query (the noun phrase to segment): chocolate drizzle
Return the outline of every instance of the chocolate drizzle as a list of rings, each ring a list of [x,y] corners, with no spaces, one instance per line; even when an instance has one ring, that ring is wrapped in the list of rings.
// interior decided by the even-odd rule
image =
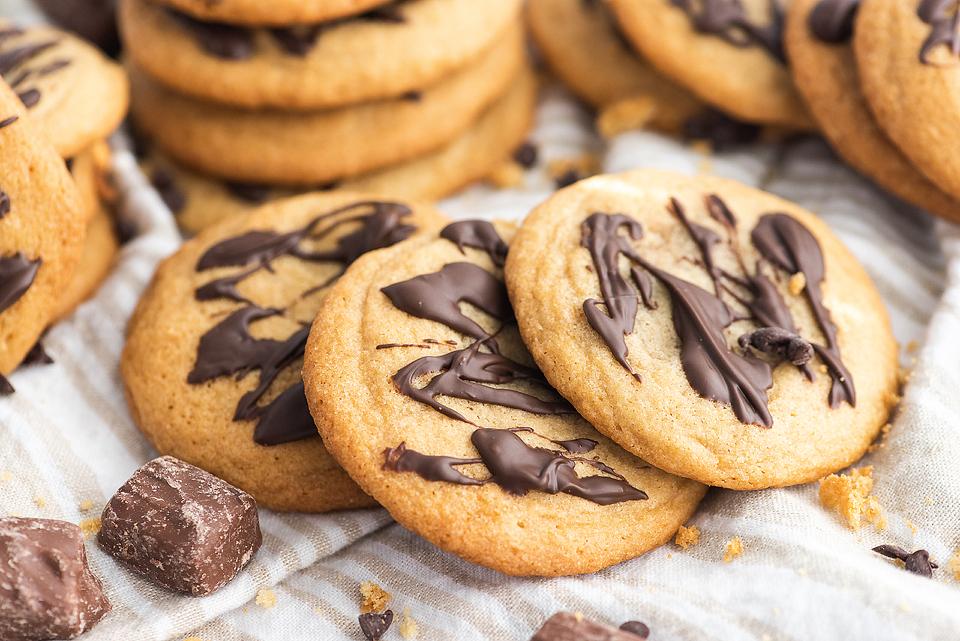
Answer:
[[[930,57],[932,50],[942,45],[947,45],[951,55],[955,57],[960,56],[960,2],[956,0],[921,0],[918,7],[917,14],[922,21],[930,25],[931,31],[923,44],[919,53],[919,60],[925,64],[932,64]]]
[[[17,28],[0,29],[0,75],[17,94],[24,106],[29,109],[38,104],[42,96],[41,92],[32,82],[57,72],[70,64],[69,60],[61,58],[42,65],[32,64],[37,57],[54,48],[59,44],[58,39],[19,45],[12,44],[14,40],[27,32]],[[9,119],[3,122],[9,124]]]
[[[513,321],[513,313],[501,279],[472,263],[451,263],[434,273],[419,276],[381,289],[398,309],[414,316],[433,320],[475,340],[469,346],[443,354],[419,358],[400,369],[392,379],[399,392],[453,419],[477,425],[461,413],[438,400],[442,396],[516,409],[538,415],[567,415],[576,413],[564,399],[544,400],[524,392],[500,386],[525,381],[555,395],[538,370],[513,361],[501,353],[494,333],[489,333],[459,310],[459,302],[468,302],[504,324]],[[427,480],[476,486],[494,483],[510,494],[522,496],[533,490],[554,494],[563,492],[602,505],[648,498],[645,493],[631,486],[623,476],[601,461],[574,456],[592,451],[599,442],[586,438],[556,441],[540,436],[530,428],[496,429],[477,426],[470,438],[480,457],[460,458],[424,454],[408,449],[404,443],[386,450],[384,468],[398,472],[413,472]],[[463,248],[464,244],[486,250],[499,266],[508,248],[492,225],[478,221],[465,221],[447,226],[439,235]],[[516,434],[526,431],[564,449],[557,450],[531,446]],[[491,475],[481,480],[461,473],[458,466],[483,465]],[[580,461],[600,471],[599,475],[580,477],[574,468]],[[432,375],[421,388],[416,383]]]
[[[839,44],[848,42],[852,37],[855,17],[860,5],[860,0],[820,0],[809,15],[809,27],[813,35],[820,40],[829,43]]]
[[[770,23],[764,26],[756,24],[750,20],[740,0],[671,0],[672,4],[687,13],[695,30],[699,32],[720,37],[736,47],[761,46],[782,63],[787,63],[783,43],[784,13],[778,0],[768,0],[770,11]]]
[[[284,256],[307,261],[340,263],[344,269],[364,253],[399,242],[412,234],[415,228],[402,222],[412,211],[403,204],[377,201],[360,201],[317,216],[300,228],[289,232],[253,231],[222,241],[210,247],[199,260],[195,269],[200,272],[215,268],[244,267],[239,273],[215,279],[198,288],[194,296],[201,301],[224,299],[244,303],[201,337],[194,367],[186,380],[192,385],[227,376],[234,376],[239,380],[255,370],[260,371],[257,385],[239,399],[233,419],[238,421],[257,420],[253,441],[263,445],[275,445],[316,436],[316,428],[307,408],[301,380],[290,386],[264,406],[260,402],[280,375],[302,359],[310,326],[302,326],[283,340],[254,338],[250,332],[250,324],[264,319],[283,315],[284,310],[260,308],[239,293],[236,286],[259,271],[274,272],[273,262]],[[308,251],[303,244],[327,237],[346,224],[357,224],[358,228],[339,237],[333,250],[322,252]],[[309,295],[327,287],[342,271],[303,294]],[[341,216],[337,221],[329,222],[333,216]]]
[[[747,268],[735,239],[736,218],[724,202],[714,194],[704,200],[708,212],[727,232],[727,241],[744,275],[733,275],[717,267],[713,253],[723,240],[716,232],[689,220],[680,202],[672,198],[667,208],[679,221],[700,252],[700,264],[713,282],[713,293],[650,264],[633,247],[642,237],[641,224],[622,214],[593,213],[582,223],[580,244],[589,250],[603,300],[587,299],[582,306],[587,321],[607,345],[615,359],[639,381],[640,377],[629,362],[625,337],[633,332],[640,299],[649,310],[654,308],[651,276],[662,284],[671,298],[673,323],[681,344],[681,362],[689,384],[703,397],[730,405],[740,422],[771,427],[774,421],[767,407],[767,391],[772,385],[772,365],[748,353],[738,354],[731,349],[723,331],[735,321],[751,318],[763,328],[743,338],[741,349],[754,348],[777,359],[788,359],[812,381],[815,377],[809,365],[811,349],[821,358],[833,380],[828,400],[833,408],[843,401],[855,406],[855,391],[851,377],[841,361],[836,328],[822,298],[821,286],[826,272],[818,242],[802,224],[786,214],[765,214],[752,232],[752,241],[762,258],[753,274]],[[802,273],[806,279],[805,295],[827,344],[812,344],[798,336],[795,322],[777,287],[762,271],[763,263],[791,274]],[[726,294],[750,313],[747,317],[737,315],[723,299]],[[628,259],[631,285],[621,272],[620,257]]]

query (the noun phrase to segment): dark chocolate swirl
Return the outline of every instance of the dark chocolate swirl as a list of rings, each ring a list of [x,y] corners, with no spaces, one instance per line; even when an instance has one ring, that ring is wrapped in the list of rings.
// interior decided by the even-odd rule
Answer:
[[[782,63],[787,63],[783,43],[784,13],[778,0],[768,0],[769,6],[770,22],[766,25],[759,25],[750,20],[740,0],[670,0],[673,5],[685,11],[688,15],[695,30],[708,35],[715,35],[738,47],[761,46]]]

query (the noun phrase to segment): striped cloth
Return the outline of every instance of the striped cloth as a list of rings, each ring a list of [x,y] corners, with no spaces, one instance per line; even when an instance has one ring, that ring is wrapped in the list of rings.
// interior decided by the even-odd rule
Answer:
[[[960,594],[945,568],[932,580],[914,577],[868,551],[879,542],[926,548],[943,566],[960,542],[960,469],[960,440],[948,432],[960,424],[960,373],[960,233],[885,199],[844,168],[815,140],[762,148],[711,159],[712,171],[778,192],[822,214],[866,264],[891,308],[898,338],[904,342],[925,340],[889,445],[866,459],[876,468],[877,494],[888,515],[887,530],[852,533],[817,503],[815,486],[747,493],[711,490],[693,521],[702,531],[701,543],[683,552],[671,545],[592,576],[546,580],[508,578],[445,554],[392,522],[382,509],[323,515],[280,515],[262,511],[265,545],[240,577],[220,592],[202,600],[172,595],[129,573],[89,542],[90,565],[103,580],[115,610],[83,639],[243,641],[358,639],[358,583],[371,579],[393,594],[392,607],[416,620],[420,639],[525,640],[553,611],[569,609],[612,624],[635,618],[650,624],[653,639],[895,639],[954,639],[960,627]],[[136,224],[141,235],[124,247],[117,269],[93,299],[49,332],[44,342],[56,364],[23,368],[11,377],[18,393],[0,400],[0,514],[67,519],[93,531],[104,503],[138,466],[155,455],[135,428],[126,409],[117,368],[125,323],[158,260],[175,250],[180,240],[169,213],[137,169],[130,153],[115,155],[125,217]],[[562,92],[553,89],[544,97],[535,134],[543,162],[600,149],[587,116]],[[451,216],[519,218],[552,190],[543,169],[529,173],[523,188],[498,191],[478,187],[442,205]],[[651,134],[624,134],[604,149],[607,170],[650,165],[690,172],[704,169],[704,159],[689,148]],[[739,535],[746,551],[729,565],[721,561],[725,541]],[[385,639],[400,639],[398,624]]]

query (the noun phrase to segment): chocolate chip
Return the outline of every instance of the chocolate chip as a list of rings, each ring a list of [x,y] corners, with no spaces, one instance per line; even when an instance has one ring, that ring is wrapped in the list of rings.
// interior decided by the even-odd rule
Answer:
[[[39,103],[41,96],[40,91],[35,88],[31,88],[22,92],[18,93],[18,97],[27,109],[34,107]]]
[[[379,641],[390,627],[393,621],[394,616],[393,611],[389,609],[382,613],[377,613],[373,612],[369,613],[361,614],[358,618],[360,628],[363,634],[368,641]]]
[[[255,204],[259,204],[267,201],[270,196],[271,190],[268,186],[249,183],[231,182],[227,182],[226,187],[231,194],[244,201]]]
[[[765,327],[739,337],[738,343],[745,351],[749,346],[756,350],[787,361],[797,366],[805,365],[813,358],[814,350],[810,342],[795,334],[785,329],[777,327]]]
[[[52,364],[54,361],[45,350],[42,344],[38,340],[24,358],[22,365],[32,365],[37,364],[39,365]]]
[[[256,503],[249,495],[201,469],[169,456],[165,456],[146,463],[119,489],[104,509],[98,541],[102,549],[155,583],[171,590],[197,596],[211,594],[231,581],[255,554],[262,542]]]
[[[250,58],[254,53],[254,42],[253,31],[247,28],[212,22],[200,21],[180,12],[168,9],[171,16],[190,32],[199,46],[208,53],[216,57],[228,60],[244,60]]]
[[[617,628],[590,620],[580,615],[567,612],[558,612],[549,618],[537,632],[531,637],[530,641],[634,641],[647,638],[631,630]],[[639,622],[629,622],[625,625]]]
[[[903,562],[907,571],[926,577],[932,577],[933,569],[939,568],[937,564],[930,560],[928,551],[921,549],[911,553],[898,546],[892,545],[881,545],[873,548],[873,551],[888,558],[899,560]]]
[[[532,168],[536,164],[538,157],[538,148],[532,143],[527,141],[515,150],[513,157],[516,162],[526,169]]]
[[[422,92],[417,90],[411,90],[402,94],[401,98],[408,101],[415,102],[419,102],[422,98]]]
[[[554,181],[557,189],[561,189],[577,182],[583,178],[576,170],[571,168],[565,171],[554,178]]]
[[[0,374],[0,396],[7,396],[11,395],[15,393],[15,389],[12,385],[7,378]]]
[[[704,140],[709,142],[714,151],[722,151],[754,142],[760,137],[762,130],[759,126],[736,120],[717,110],[711,109],[688,119],[684,124],[683,128],[684,138],[688,140]]]
[[[30,518],[1,518],[0,523],[0,637],[5,641],[35,641],[45,639],[73,638],[92,628],[111,608],[100,582],[89,569],[81,529],[65,521]]]
[[[298,56],[306,56],[315,46],[319,36],[325,28],[320,25],[312,25],[308,26],[284,27],[271,29],[270,33],[277,42],[287,53]]]
[[[11,208],[11,201],[9,196],[5,191],[0,190],[0,220],[7,214],[8,214]]]
[[[6,118],[0,121],[0,129],[4,128],[12,124],[18,120],[18,116],[14,115]]]
[[[629,632],[637,636],[642,639],[647,639],[650,634],[650,630],[647,625],[639,621],[627,621],[620,626],[620,630]]]

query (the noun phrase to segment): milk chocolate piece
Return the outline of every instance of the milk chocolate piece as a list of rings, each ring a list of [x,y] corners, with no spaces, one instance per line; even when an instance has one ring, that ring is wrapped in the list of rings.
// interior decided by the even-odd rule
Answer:
[[[172,457],[165,456],[146,463],[120,488],[104,509],[99,539],[101,548],[153,582],[171,590],[197,596],[209,595],[230,582],[250,560],[262,543],[256,503],[251,496],[203,470]]]
[[[64,521],[28,518],[1,518],[0,523],[0,639],[7,641],[41,641],[53,639],[72,639],[93,627],[111,608],[100,583],[88,567],[82,533],[76,525]]]
[[[531,637],[530,641],[639,641],[644,638],[626,630],[616,628],[589,620],[579,615],[567,612],[558,612],[548,619],[538,631]]]

